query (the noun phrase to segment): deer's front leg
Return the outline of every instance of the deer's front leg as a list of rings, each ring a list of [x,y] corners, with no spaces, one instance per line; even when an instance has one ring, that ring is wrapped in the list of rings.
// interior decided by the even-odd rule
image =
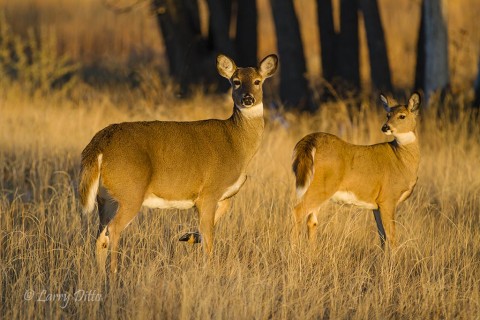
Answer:
[[[201,235],[204,248],[205,252],[209,255],[211,255],[213,247],[214,239],[214,229],[215,215],[217,204],[217,200],[209,199],[200,199],[196,205],[198,210],[199,218],[199,231]]]
[[[374,211],[380,211],[381,224],[383,225],[383,237],[388,241],[390,248],[396,248],[395,229],[395,205],[390,203],[383,203],[379,205],[379,209]],[[381,231],[379,227],[379,235]],[[376,221],[377,218],[375,214]],[[378,221],[377,226],[378,228]],[[382,246],[383,248],[383,243]]]
[[[384,248],[386,237],[385,229],[384,229],[381,216],[380,210],[376,209],[372,211],[373,212],[377,227],[380,240],[381,248],[384,249]]]

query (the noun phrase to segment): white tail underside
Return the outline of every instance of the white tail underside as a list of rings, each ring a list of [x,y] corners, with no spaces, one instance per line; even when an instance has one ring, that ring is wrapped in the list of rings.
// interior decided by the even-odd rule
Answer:
[[[98,164],[98,174],[94,181],[90,187],[88,195],[87,202],[84,208],[83,209],[84,213],[89,213],[93,211],[95,206],[96,198],[99,186],[100,174],[100,170],[102,162],[103,154],[99,154],[97,158]]]

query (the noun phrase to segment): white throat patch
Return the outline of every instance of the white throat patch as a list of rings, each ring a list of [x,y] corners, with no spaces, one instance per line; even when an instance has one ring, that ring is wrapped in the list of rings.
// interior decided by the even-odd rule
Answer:
[[[394,136],[399,145],[406,145],[412,143],[416,141],[416,136],[414,132],[410,131],[411,132],[403,133],[398,133],[394,134]]]
[[[263,116],[263,103],[259,103],[251,107],[237,106],[237,108],[241,111],[242,115],[248,118],[264,117]]]
[[[85,213],[89,213],[93,211],[95,207],[96,199],[99,187],[100,181],[100,175],[103,156],[103,154],[99,154],[97,157],[98,173],[94,180],[91,184],[89,189],[88,190],[88,195],[87,200],[83,209],[84,214]]]

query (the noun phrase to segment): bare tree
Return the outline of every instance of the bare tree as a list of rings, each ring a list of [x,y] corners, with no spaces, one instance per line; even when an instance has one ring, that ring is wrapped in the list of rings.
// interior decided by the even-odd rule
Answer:
[[[426,59],[425,52],[425,9],[422,2],[421,9],[421,15],[419,31],[417,42],[417,52],[415,76],[415,81],[414,86],[415,90],[419,90],[424,91],[425,75],[425,57]]]
[[[378,90],[385,92],[392,92],[393,87],[392,86],[390,70],[386,47],[385,38],[378,7],[377,0],[359,0],[360,8],[363,14],[368,46],[370,65],[370,73],[373,87]]]
[[[417,51],[416,82],[416,89],[424,89],[426,100],[427,101],[432,92],[439,90],[447,90],[449,83],[448,43],[446,23],[446,8],[443,4],[443,0],[423,0],[422,5],[422,9],[420,31]]]
[[[345,93],[358,91],[360,87],[360,76],[359,69],[360,65],[359,58],[358,16],[358,7],[357,0],[340,0],[340,33],[338,36],[338,42],[336,53],[337,60],[335,65],[336,75],[336,80],[340,86],[344,88]]]
[[[236,58],[234,46],[229,35],[231,16],[232,3],[231,0],[207,0],[209,12],[209,35],[211,42],[213,42],[212,48],[217,50],[231,57]]]
[[[320,41],[323,78],[332,85],[336,92],[342,96],[357,92],[360,87],[359,62],[358,16],[357,12],[358,8],[357,0],[340,0],[340,31],[336,32],[334,29],[332,0],[317,0],[317,11]],[[323,99],[330,99],[332,96],[329,92],[325,92]]]
[[[200,59],[201,46],[203,45],[201,35],[198,6],[196,1],[188,0],[152,0],[152,7],[156,15],[158,24],[164,40],[169,66],[170,75],[181,85],[184,90],[196,79],[200,72],[197,67]]]
[[[258,26],[258,17],[256,4],[256,0],[237,0],[237,17],[235,45],[236,44],[237,59],[240,66],[257,65],[258,37],[257,30]]]
[[[478,65],[477,76],[474,85],[475,97],[473,105],[475,108],[480,109],[480,56],[479,58]]]
[[[292,0],[271,0],[271,4],[277,37],[277,46],[279,55],[281,60],[280,89],[280,97],[285,106],[297,108],[298,110],[313,111],[314,107],[312,102],[306,77],[306,65],[299,27],[298,21]]]
[[[332,82],[335,72],[335,66],[336,36],[334,28],[333,15],[332,0],[317,0],[317,12],[319,31],[321,50],[321,54],[322,74],[324,79],[329,82]]]
[[[237,10],[233,11],[233,0],[207,0],[209,15],[209,31],[207,36],[202,35],[200,25],[200,14],[197,0],[152,0],[152,8],[156,15],[159,28],[164,40],[169,66],[170,75],[180,84],[183,92],[187,92],[191,84],[201,84],[205,85],[214,84],[221,89],[225,88],[224,83],[215,72],[214,63],[216,54],[222,53],[234,58],[238,56],[237,49],[243,58],[238,60],[240,64],[251,65],[256,65],[257,43],[257,15],[256,0],[235,0]],[[230,29],[232,13],[237,15],[236,19],[237,25],[235,39],[230,38]]]

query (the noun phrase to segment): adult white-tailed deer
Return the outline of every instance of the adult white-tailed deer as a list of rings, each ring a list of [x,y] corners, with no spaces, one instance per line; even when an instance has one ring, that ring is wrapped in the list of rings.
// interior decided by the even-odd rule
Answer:
[[[257,67],[237,68],[233,60],[221,54],[217,58],[217,71],[231,82],[234,107],[232,116],[225,120],[213,119],[189,122],[156,121],[113,124],[99,131],[82,152],[81,175],[79,190],[83,214],[92,213],[97,199],[100,225],[96,243],[96,256],[99,269],[105,272],[105,264],[109,245],[111,249],[111,272],[117,272],[117,247],[121,231],[131,222],[142,206],[153,208],[172,208],[185,209],[196,206],[199,216],[199,229],[206,252],[211,254],[214,238],[214,224],[230,208],[230,198],[237,193],[246,180],[246,168],[259,147],[264,128],[262,85],[265,79],[273,75],[277,69],[278,59],[276,55],[270,55],[264,58]]]
[[[296,179],[297,197],[299,201],[294,210],[297,235],[307,215],[308,238],[314,243],[316,237],[316,228],[318,223],[317,210],[321,204],[327,200],[354,205],[364,208],[373,210],[380,238],[382,249],[387,238],[391,246],[395,246],[395,212],[397,205],[410,196],[416,183],[420,157],[419,148],[416,132],[416,120],[420,103],[420,97],[417,92],[410,96],[407,106],[401,105],[390,107],[386,98],[381,96],[382,103],[387,113],[387,120],[381,129],[386,135],[393,135],[394,140],[390,142],[364,146],[347,143],[335,136],[327,133],[311,133],[299,141],[295,147],[293,157],[293,169]]]

